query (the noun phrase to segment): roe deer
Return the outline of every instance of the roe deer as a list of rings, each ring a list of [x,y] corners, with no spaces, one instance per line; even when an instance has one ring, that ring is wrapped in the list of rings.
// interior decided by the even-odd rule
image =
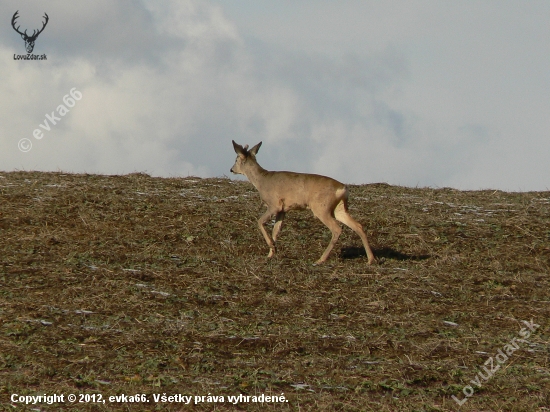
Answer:
[[[275,242],[280,231],[285,214],[288,210],[296,210],[311,209],[314,215],[329,228],[332,233],[332,239],[323,254],[316,263],[324,263],[338,239],[342,230],[337,220],[348,226],[360,236],[367,254],[369,265],[373,262],[375,258],[362,227],[347,211],[348,191],[345,185],[331,178],[319,175],[280,171],[268,171],[262,168],[256,161],[256,155],[262,143],[262,141],[247,151],[248,145],[242,146],[232,141],[237,156],[236,161],[230,171],[235,174],[244,174],[259,192],[262,200],[267,206],[267,210],[258,220],[259,228],[270,249],[268,256],[270,258],[276,253]],[[271,238],[267,232],[264,225],[274,215],[276,220]]]

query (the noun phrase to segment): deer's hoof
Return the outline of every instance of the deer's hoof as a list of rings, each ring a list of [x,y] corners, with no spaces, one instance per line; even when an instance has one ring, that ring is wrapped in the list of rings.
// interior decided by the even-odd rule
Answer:
[[[368,265],[373,265],[371,264],[379,263],[378,259],[377,258],[373,256],[374,257],[369,258],[368,261]]]

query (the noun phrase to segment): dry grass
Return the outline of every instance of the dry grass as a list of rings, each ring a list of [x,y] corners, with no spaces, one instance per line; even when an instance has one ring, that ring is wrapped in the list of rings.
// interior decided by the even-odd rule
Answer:
[[[497,191],[466,192],[449,189],[412,189],[382,184],[351,186],[351,214],[363,223],[380,264],[368,267],[358,237],[347,228],[326,265],[312,266],[330,240],[330,232],[309,213],[289,213],[280,237],[278,257],[266,261],[267,248],[255,224],[261,213],[258,194],[249,183],[219,179],[160,179],[141,174],[109,176],[17,172],[0,174],[0,410],[12,411],[10,394],[101,393],[104,397],[124,393],[207,395],[285,394],[289,402],[272,408],[287,410],[402,411],[447,411],[459,409],[451,395],[463,398],[462,388],[472,380],[488,358],[519,334],[523,320],[532,320],[541,326],[512,356],[460,409],[481,411],[547,411],[550,404],[549,326],[550,302],[550,192],[508,193]],[[76,404],[71,410],[258,410],[267,407],[255,404],[207,404],[194,406],[154,403],[145,404]],[[38,410],[59,410],[70,406],[40,404]]]

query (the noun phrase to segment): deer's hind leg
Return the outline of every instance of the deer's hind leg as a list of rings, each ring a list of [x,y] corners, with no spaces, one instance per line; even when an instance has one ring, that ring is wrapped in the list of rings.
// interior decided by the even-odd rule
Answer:
[[[315,210],[311,209],[316,217],[329,228],[332,234],[332,238],[329,244],[325,250],[322,255],[316,263],[319,264],[325,262],[337,241],[340,235],[342,230],[336,219],[334,217],[332,212],[326,209],[324,210]]]
[[[366,234],[363,230],[362,225],[353,218],[349,213],[347,209],[347,205],[343,199],[337,206],[334,212],[335,218],[350,228],[359,235],[363,243],[368,259],[368,264],[372,264],[375,260],[375,257],[369,245]]]
[[[285,215],[285,211],[281,211],[276,214],[276,220],[275,224],[273,228],[272,235],[273,242],[275,243],[282,227],[282,225]]]

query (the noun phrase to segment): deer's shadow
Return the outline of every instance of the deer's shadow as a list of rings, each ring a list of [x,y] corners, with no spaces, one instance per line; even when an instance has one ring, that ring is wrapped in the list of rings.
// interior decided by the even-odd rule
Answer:
[[[426,260],[432,256],[425,254],[420,255],[406,254],[389,247],[383,247],[385,248],[372,249],[374,254],[377,259],[383,258],[387,259],[391,259],[401,261],[411,260],[415,261]],[[366,256],[366,253],[363,247],[341,247],[340,257],[343,259],[353,259]]]

